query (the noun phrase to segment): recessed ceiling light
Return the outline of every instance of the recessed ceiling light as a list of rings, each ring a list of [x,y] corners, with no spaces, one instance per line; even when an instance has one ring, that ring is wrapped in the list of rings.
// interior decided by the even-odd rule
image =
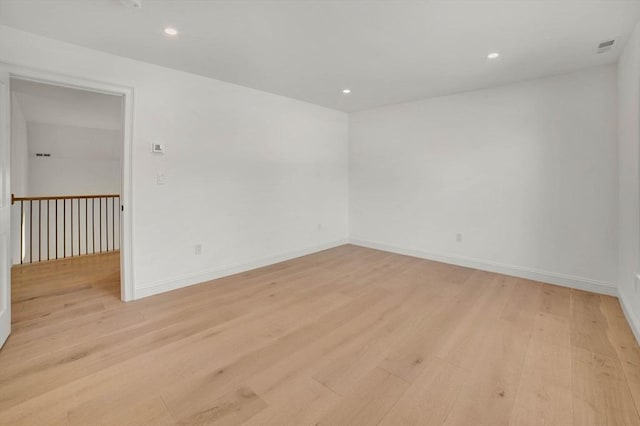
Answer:
[[[351,92],[351,90],[349,89],[343,89],[342,92],[344,94],[350,94]]]
[[[499,57],[500,55],[500,53],[496,52],[492,52],[487,55],[487,58],[491,59],[495,59]]]
[[[164,33],[171,36],[176,36],[178,33],[177,29],[170,27],[168,27],[164,29]]]

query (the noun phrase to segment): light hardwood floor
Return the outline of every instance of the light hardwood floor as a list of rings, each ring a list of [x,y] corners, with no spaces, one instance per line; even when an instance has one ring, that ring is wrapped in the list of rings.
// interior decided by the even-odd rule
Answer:
[[[119,302],[118,254],[94,256],[13,268],[13,333],[0,354],[0,425],[180,425],[203,424],[286,425],[640,425],[640,352],[615,298],[348,245],[271,266],[126,304]]]

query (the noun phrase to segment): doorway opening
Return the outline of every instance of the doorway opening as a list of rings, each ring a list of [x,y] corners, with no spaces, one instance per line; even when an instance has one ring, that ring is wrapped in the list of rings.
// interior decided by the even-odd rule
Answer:
[[[49,298],[53,295],[72,294],[78,289],[87,298],[110,296],[120,299],[119,253],[120,249],[120,208],[122,137],[122,97],[17,78],[10,78],[11,110],[11,186],[12,198],[11,221],[13,275],[12,302],[18,309],[14,310],[14,317],[31,318],[28,306],[19,306],[20,302]],[[43,265],[43,262],[60,261],[56,264]],[[46,280],[39,275],[46,269]],[[77,277],[84,277],[78,286]],[[59,297],[65,304],[69,301]]]
[[[131,90],[25,70],[10,76],[11,138],[11,242],[13,319],[29,321],[41,315],[50,315],[59,307],[91,310],[91,306],[103,309],[110,304],[133,299],[130,265],[130,215],[124,213],[125,202],[129,196],[130,168]]]

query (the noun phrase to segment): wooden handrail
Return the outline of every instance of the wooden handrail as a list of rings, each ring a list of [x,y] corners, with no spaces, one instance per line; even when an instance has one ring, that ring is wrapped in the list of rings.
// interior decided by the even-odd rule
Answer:
[[[111,198],[120,197],[120,194],[106,194],[84,195],[77,195],[55,196],[48,196],[26,197],[17,197],[12,193],[12,205],[17,201],[33,201],[56,200],[77,199],[100,198]]]

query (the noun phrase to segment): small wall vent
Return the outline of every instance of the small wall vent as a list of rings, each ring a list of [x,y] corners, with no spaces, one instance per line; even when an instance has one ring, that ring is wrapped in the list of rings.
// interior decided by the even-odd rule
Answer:
[[[51,154],[49,153],[35,153],[35,156],[38,157],[51,157]]]
[[[608,51],[613,47],[615,43],[615,39],[609,39],[611,40],[606,40],[599,42],[596,49],[596,53],[600,54]]]

